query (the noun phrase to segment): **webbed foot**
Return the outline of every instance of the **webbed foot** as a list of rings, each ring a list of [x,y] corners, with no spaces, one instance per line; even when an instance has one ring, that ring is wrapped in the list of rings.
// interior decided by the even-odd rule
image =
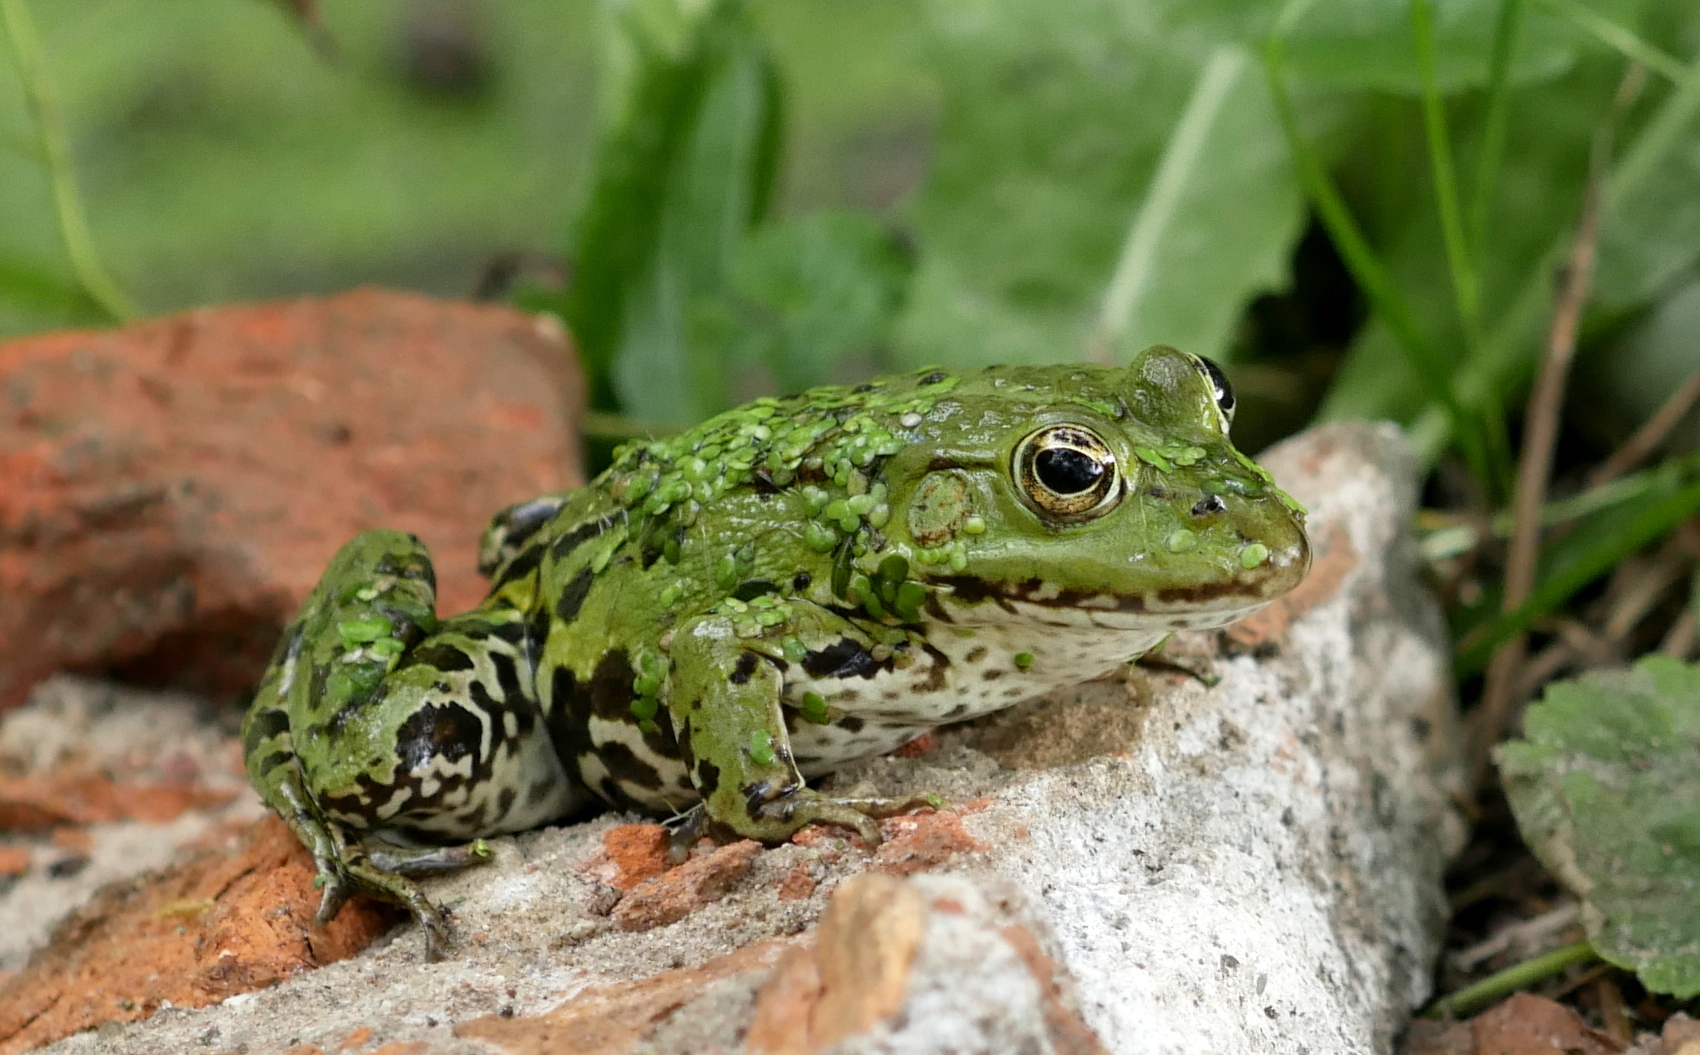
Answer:
[[[424,934],[426,962],[438,962],[447,948],[449,933],[444,915],[407,875],[435,874],[485,862],[492,855],[482,839],[459,846],[416,848],[402,847],[382,842],[370,849],[348,839],[335,824],[324,824],[305,841],[312,852],[318,874],[314,885],[322,890],[319,907],[314,916],[314,925],[322,927],[334,919],[351,896],[359,894],[405,906]]]
[[[896,798],[880,797],[858,794],[863,789],[854,787],[847,796],[832,796],[803,787],[761,805],[752,814],[760,822],[783,825],[787,828],[786,838],[810,823],[829,824],[847,828],[855,832],[871,851],[884,841],[877,821],[925,807],[937,808],[943,801],[939,796],[927,794]]]

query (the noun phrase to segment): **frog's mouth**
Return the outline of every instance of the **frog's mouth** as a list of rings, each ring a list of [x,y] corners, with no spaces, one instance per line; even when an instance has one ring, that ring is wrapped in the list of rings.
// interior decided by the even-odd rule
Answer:
[[[937,579],[945,601],[929,607],[929,612],[941,620],[965,625],[1018,622],[1064,627],[1093,627],[1118,630],[1201,629],[1226,625],[1260,610],[1290,588],[1290,584],[1272,582],[1268,576],[1254,576],[1182,587],[1164,587],[1147,594],[1117,594],[1062,587],[1037,579],[1011,583],[998,583],[965,576]]]

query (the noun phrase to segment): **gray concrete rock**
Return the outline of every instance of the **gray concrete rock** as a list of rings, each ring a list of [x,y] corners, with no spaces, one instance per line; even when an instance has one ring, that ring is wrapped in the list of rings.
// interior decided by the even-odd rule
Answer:
[[[756,854],[727,894],[672,923],[631,931],[617,925],[606,837],[625,818],[613,817],[496,840],[491,865],[429,882],[431,895],[450,909],[458,942],[444,963],[423,964],[419,935],[407,924],[360,955],[210,1008],[165,1010],[147,1021],[76,1035],[44,1049],[58,1054],[271,1051],[309,1043],[328,1053],[362,1028],[353,1055],[393,1042],[417,1042],[408,1055],[565,1050],[619,1052],[1035,1052],[1081,1053],[1388,1052],[1409,1011],[1425,998],[1446,915],[1440,870],[1464,833],[1449,801],[1459,782],[1458,740],[1442,617],[1423,583],[1411,532],[1417,471],[1408,449],[1392,427],[1331,426],[1289,441],[1261,459],[1310,511],[1317,558],[1308,583],[1269,610],[1228,631],[1178,636],[1161,658],[967,726],[939,731],[932,749],[867,760],[833,777],[840,787],[867,780],[889,794],[932,789],[958,805],[950,812],[896,820],[876,855],[828,831]]]

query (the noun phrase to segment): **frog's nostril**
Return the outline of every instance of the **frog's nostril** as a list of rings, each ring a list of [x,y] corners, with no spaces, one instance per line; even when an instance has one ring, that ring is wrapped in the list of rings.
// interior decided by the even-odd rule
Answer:
[[[1200,517],[1220,514],[1226,512],[1226,505],[1221,496],[1214,494],[1209,494],[1195,503],[1190,512],[1194,517]]]

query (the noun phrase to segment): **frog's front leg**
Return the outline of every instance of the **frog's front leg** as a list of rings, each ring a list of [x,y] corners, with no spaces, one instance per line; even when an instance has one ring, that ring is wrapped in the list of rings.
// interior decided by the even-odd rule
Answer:
[[[708,817],[746,837],[780,843],[809,823],[832,823],[853,829],[871,848],[882,841],[876,819],[935,802],[930,795],[899,799],[836,798],[808,788],[792,755],[783,707],[785,659],[781,633],[739,637],[739,617],[711,613],[681,628],[673,639],[666,702],[684,759]],[[800,602],[790,602],[793,609],[805,609],[808,623],[834,623],[834,637],[867,640],[853,623]]]

